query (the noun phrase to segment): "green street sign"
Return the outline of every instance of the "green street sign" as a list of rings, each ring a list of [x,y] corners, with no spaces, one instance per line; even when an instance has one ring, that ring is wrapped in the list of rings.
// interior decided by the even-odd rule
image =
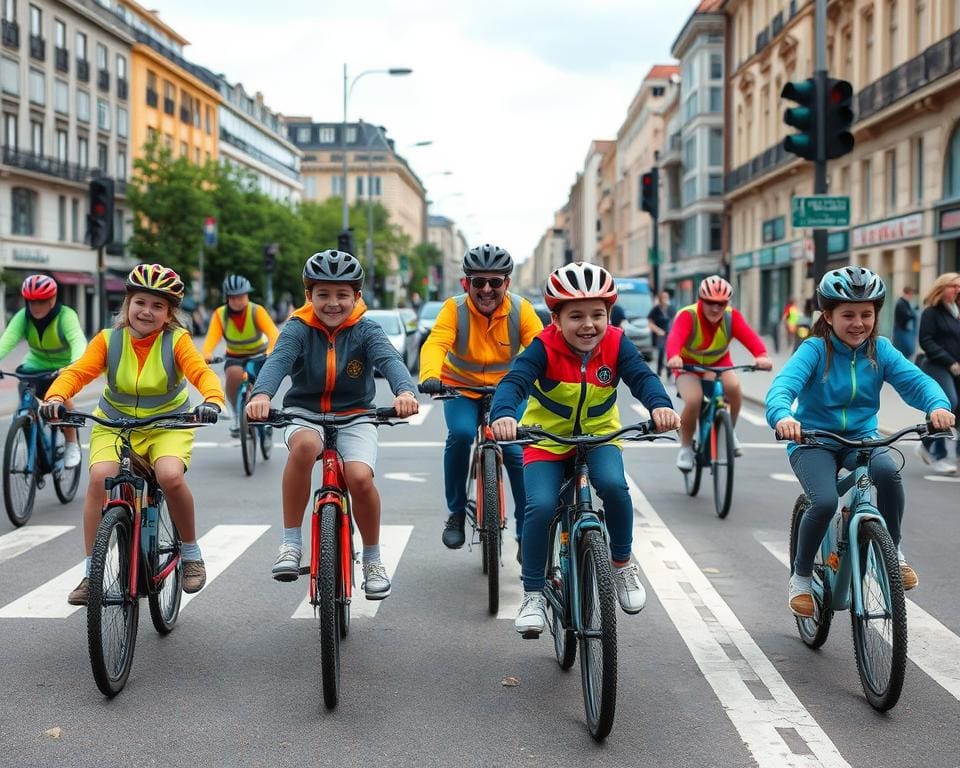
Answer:
[[[849,196],[833,196],[820,195],[805,197],[792,197],[792,224],[794,228],[812,228],[845,227],[850,225],[850,201]]]

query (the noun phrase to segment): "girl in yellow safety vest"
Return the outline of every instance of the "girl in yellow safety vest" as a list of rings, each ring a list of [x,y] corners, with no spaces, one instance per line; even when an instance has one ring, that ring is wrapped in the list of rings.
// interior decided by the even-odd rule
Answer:
[[[96,335],[79,360],[63,370],[49,389],[41,412],[53,418],[59,406],[105,372],[108,379],[95,414],[111,419],[181,413],[190,409],[185,379],[195,386],[205,400],[193,410],[199,421],[214,422],[225,403],[218,376],[204,363],[190,336],[177,319],[176,310],[184,296],[184,285],[175,271],[157,264],[142,264],[133,269],[126,280],[127,293],[115,326]],[[150,460],[167,501],[170,515],[182,538],[183,592],[198,592],[206,581],[206,572],[196,537],[193,497],[183,478],[190,461],[193,442],[193,430],[145,430],[131,433],[133,450]],[[119,472],[117,431],[98,425],[92,428],[90,439],[90,477],[83,510],[84,543],[87,555],[84,578],[67,599],[71,605],[86,605],[90,559],[102,508],[105,480]]]

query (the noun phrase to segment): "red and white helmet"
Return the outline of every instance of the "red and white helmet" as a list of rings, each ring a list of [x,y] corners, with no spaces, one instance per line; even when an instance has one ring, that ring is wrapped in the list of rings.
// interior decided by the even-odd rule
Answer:
[[[555,313],[565,301],[588,299],[602,299],[608,306],[612,306],[617,301],[617,292],[613,277],[607,270],[595,264],[582,262],[575,262],[557,268],[548,276],[544,290],[544,299],[548,308]]]
[[[28,301],[41,301],[56,298],[58,289],[57,285],[53,278],[45,275],[38,274],[29,276],[22,282],[21,293],[23,298]]]
[[[729,301],[733,293],[733,289],[730,283],[719,275],[713,275],[703,279],[700,285],[698,294],[700,299],[717,302],[725,302]]]

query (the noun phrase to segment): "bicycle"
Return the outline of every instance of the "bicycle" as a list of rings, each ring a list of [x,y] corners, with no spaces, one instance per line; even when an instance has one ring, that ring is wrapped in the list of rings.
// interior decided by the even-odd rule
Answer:
[[[626,426],[610,434],[601,436],[564,436],[552,434],[537,427],[517,427],[517,440],[501,444],[529,444],[545,439],[575,447],[576,453],[559,491],[557,513],[550,526],[549,545],[544,594],[549,612],[549,626],[554,639],[554,651],[559,665],[564,671],[572,668],[579,643],[582,688],[588,729],[594,740],[602,741],[612,729],[615,713],[617,681],[617,648],[616,611],[618,603],[603,513],[593,507],[586,456],[589,449],[620,439],[632,441],[671,439],[654,433],[653,422]]]
[[[245,412],[245,407],[262,363],[266,358],[266,354],[244,358],[243,374],[234,405],[235,411],[238,415],[241,448],[244,471],[247,476],[252,476],[255,471],[257,449],[258,443],[263,460],[269,460],[273,446],[273,431],[271,426],[250,423]],[[228,357],[220,356],[211,359],[211,364],[224,362]]]
[[[106,419],[93,414],[65,410],[61,406],[62,426],[83,427],[87,419],[119,431],[119,473],[104,482],[109,497],[104,504],[91,558],[87,612],[88,651],[95,683],[104,696],[113,697],[123,689],[131,671],[139,619],[139,599],[146,594],[152,622],[158,633],[165,636],[174,629],[179,613],[182,595],[181,538],[168,512],[162,491],[158,485],[152,466],[131,448],[130,432],[140,429],[190,429],[202,426],[191,413],[167,414],[141,418]]]
[[[904,593],[897,552],[883,519],[872,500],[869,464],[872,449],[887,447],[911,432],[923,438],[932,432],[927,424],[902,429],[886,438],[873,440],[851,440],[825,430],[802,430],[801,438],[804,445],[830,445],[819,441],[825,439],[857,450],[855,469],[837,478],[838,506],[814,560],[812,583],[815,612],[813,618],[795,617],[800,637],[807,646],[816,650],[825,643],[835,611],[849,609],[859,678],[867,700],[877,710],[886,711],[895,706],[900,696],[905,675],[907,652],[907,618]],[[801,493],[792,511],[789,543],[791,575],[796,554],[800,523],[810,501]]]
[[[466,518],[472,529],[469,545],[480,543],[483,573],[487,576],[488,611],[493,616],[499,612],[499,587],[502,545],[502,533],[506,526],[506,516],[502,472],[503,462],[502,449],[493,436],[489,423],[489,415],[496,386],[451,386],[445,385],[435,399],[442,400],[461,396],[467,392],[481,395],[477,432],[472,449],[467,484]]]
[[[11,522],[15,527],[25,526],[32,514],[37,489],[45,487],[46,475],[52,475],[55,493],[62,504],[67,504],[74,499],[79,485],[82,461],[72,468],[64,469],[65,438],[61,427],[46,422],[40,414],[37,388],[57,377],[57,371],[32,374],[2,371],[0,376],[10,376],[22,382],[20,404],[12,419],[5,442],[3,465],[3,492],[6,511]]]
[[[340,697],[340,641],[348,636],[350,621],[350,606],[354,584],[354,563],[357,559],[353,546],[354,526],[349,495],[344,474],[343,462],[337,450],[338,430],[344,426],[367,423],[379,426],[391,426],[405,422],[395,421],[396,413],[392,407],[366,410],[351,414],[315,413],[296,408],[270,411],[263,423],[279,428],[296,424],[322,427],[324,449],[318,458],[322,465],[322,486],[315,491],[311,527],[311,552],[309,566],[301,566],[300,575],[309,575],[309,599],[319,620],[321,684],[325,707],[335,709]]]
[[[713,477],[715,510],[718,517],[724,519],[729,513],[732,500],[734,477],[735,451],[733,422],[725,398],[720,374],[729,371],[758,371],[757,365],[710,366],[687,364],[680,370],[691,372],[717,374],[713,380],[701,379],[704,393],[693,443],[694,465],[692,470],[682,471],[686,493],[693,498],[699,493],[702,470],[708,467]]]

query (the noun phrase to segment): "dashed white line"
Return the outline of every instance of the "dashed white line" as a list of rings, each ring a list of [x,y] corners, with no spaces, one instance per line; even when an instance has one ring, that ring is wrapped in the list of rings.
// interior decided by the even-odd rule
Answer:
[[[0,537],[0,563],[13,558],[35,547],[45,543],[73,529],[75,526],[65,525],[31,525],[14,530]]]

